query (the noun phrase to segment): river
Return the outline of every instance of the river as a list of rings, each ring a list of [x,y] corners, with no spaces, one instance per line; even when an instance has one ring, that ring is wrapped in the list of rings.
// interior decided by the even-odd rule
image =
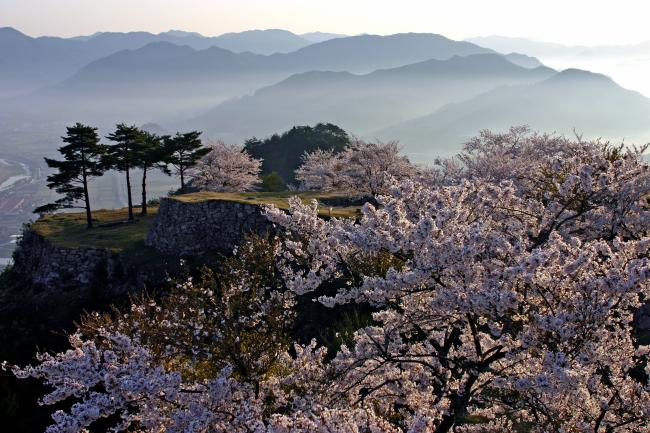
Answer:
[[[27,165],[23,163],[17,161],[13,161],[1,158],[0,159],[0,163],[11,166],[12,165],[21,167],[23,174],[15,175],[10,177],[0,184],[0,191],[8,190],[14,186],[18,182],[22,180],[26,180],[32,177],[31,171]]]

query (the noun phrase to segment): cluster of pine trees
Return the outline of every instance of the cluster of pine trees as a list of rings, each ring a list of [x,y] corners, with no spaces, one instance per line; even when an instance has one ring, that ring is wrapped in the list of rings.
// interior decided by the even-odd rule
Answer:
[[[106,137],[112,144],[102,144],[96,128],[78,123],[67,128],[67,134],[62,139],[65,145],[58,149],[63,156],[62,160],[45,158],[47,165],[58,171],[47,178],[49,188],[53,189],[62,196],[54,202],[36,208],[34,213],[47,213],[66,208],[81,207],[85,208],[88,228],[92,228],[93,224],[88,184],[91,178],[103,175],[106,171],[115,170],[124,173],[126,181],[128,202],[128,221],[134,221],[131,179],[133,169],[140,169],[142,173],[142,190],[141,215],[147,215],[147,175],[150,170],[158,169],[169,175],[173,174],[180,177],[180,192],[185,192],[187,173],[210,149],[203,147],[200,137],[201,132],[195,131],[168,136],[160,136],[123,123],[117,125],[115,131]],[[83,206],[76,205],[83,202]]]
[[[141,173],[141,215],[147,215],[147,176],[153,170],[160,170],[168,175],[177,175],[180,179],[180,193],[188,192],[192,171],[202,158],[214,150],[214,146],[203,146],[200,131],[194,131],[172,135],[157,135],[134,126],[122,123],[117,125],[115,131],[106,136],[110,144],[101,143],[101,139],[95,127],[77,123],[67,129],[67,133],[62,139],[65,145],[58,149],[63,156],[62,160],[45,158],[47,165],[57,171],[47,178],[49,188],[54,190],[62,196],[55,201],[36,208],[35,213],[49,213],[68,208],[85,208],[88,229],[93,225],[88,183],[91,178],[101,176],[107,171],[112,170],[124,173],[126,184],[129,222],[134,220],[132,190],[133,170],[138,169]],[[300,165],[305,153],[321,150],[339,153],[351,143],[350,136],[337,125],[320,123],[314,126],[296,126],[281,134],[275,134],[263,140],[254,137],[246,141],[243,148],[247,155],[260,161],[262,174],[260,188],[264,191],[283,191],[296,184],[295,171]]]

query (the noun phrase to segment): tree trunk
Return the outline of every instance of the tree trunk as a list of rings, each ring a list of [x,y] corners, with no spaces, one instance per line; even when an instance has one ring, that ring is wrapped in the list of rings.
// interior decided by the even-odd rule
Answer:
[[[130,180],[130,176],[129,169],[127,166],[126,173],[127,188],[128,206],[128,220],[133,222],[134,218],[133,214],[132,197],[131,187]]]
[[[87,177],[85,169],[84,168],[83,175],[83,181],[84,197],[86,213],[87,225],[87,229],[91,229],[93,226],[91,210],[89,200],[88,186],[87,181]]]
[[[141,215],[143,216],[147,215],[147,201],[146,186],[147,166],[143,167],[142,184],[142,196],[141,211]]]
[[[446,433],[452,430],[453,427],[457,424],[459,416],[465,413],[469,402],[471,398],[471,391],[472,387],[478,378],[478,376],[470,375],[467,380],[463,388],[463,393],[452,398],[452,402],[447,414],[442,417],[442,421],[436,429],[434,433]]]
[[[185,191],[184,173],[184,169],[182,166],[179,170],[180,171],[181,187],[180,192],[182,195]]]

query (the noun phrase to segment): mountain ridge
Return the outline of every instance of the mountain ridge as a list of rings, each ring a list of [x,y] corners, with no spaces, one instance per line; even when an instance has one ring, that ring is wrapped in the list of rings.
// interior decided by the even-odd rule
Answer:
[[[201,129],[215,136],[225,136],[232,140],[240,140],[249,136],[270,134],[273,130],[291,127],[292,122],[299,124],[309,124],[319,121],[331,122],[361,134],[372,130],[397,118],[405,119],[425,113],[452,101],[462,100],[477,95],[498,85],[539,81],[557,72],[550,68],[544,67],[529,69],[514,64],[497,53],[472,55],[464,57],[456,56],[446,60],[429,60],[399,67],[379,70],[366,74],[353,74],[348,72],[314,71],[294,74],[278,83],[259,89],[251,95],[228,100],[190,121],[190,127]]]
[[[498,87],[468,100],[447,105],[427,115],[375,131],[374,135],[384,139],[401,138],[409,151],[423,159],[432,160],[435,154],[449,154],[459,149],[459,145],[483,129],[503,130],[513,125],[525,124],[536,130],[568,134],[584,132],[594,139],[600,137],[617,141],[626,138],[645,141],[650,137],[650,100],[637,92],[623,88],[607,76],[577,69],[569,69],[558,73],[544,80],[531,84]],[[432,146],[430,137],[436,137],[436,145]]]

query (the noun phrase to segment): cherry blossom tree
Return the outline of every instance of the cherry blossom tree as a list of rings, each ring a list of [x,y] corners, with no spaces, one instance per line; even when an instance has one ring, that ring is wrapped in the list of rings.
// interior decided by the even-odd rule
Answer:
[[[345,185],[342,172],[344,161],[340,154],[335,153],[331,150],[324,150],[318,149],[312,152],[306,152],[301,159],[301,165],[295,172],[295,176],[300,184],[300,189],[307,190],[328,191],[344,189]]]
[[[400,155],[400,147],[398,142],[394,141],[383,143],[371,143],[360,140],[356,140],[342,152],[344,179],[350,188],[366,191],[373,195],[381,193],[387,193],[392,182],[412,176],[416,173],[415,166],[411,164],[406,156]]]
[[[301,182],[305,189],[314,190],[350,190],[364,192],[374,195],[387,192],[390,182],[414,176],[417,172],[416,167],[404,156],[400,154],[400,145],[394,141],[383,143],[371,143],[356,139],[338,155],[328,151],[317,150],[303,155],[302,164],[296,171],[296,179]]]
[[[71,337],[71,350],[55,355],[40,355],[38,365],[13,369],[19,377],[39,377],[54,389],[42,399],[45,405],[72,399],[71,410],[55,412],[49,432],[82,432],[101,418],[116,420],[115,431],[178,432],[466,432],[637,432],[650,430],[650,346],[640,346],[633,331],[633,314],[650,295],[650,214],[646,201],[650,188],[650,174],[639,149],[625,149],[598,142],[572,141],[515,130],[499,136],[486,132],[465,148],[463,165],[449,164],[438,185],[394,179],[376,206],[365,204],[361,220],[318,218],[318,204],[291,199],[289,213],[270,206],[265,214],[286,232],[268,248],[244,247],[237,254],[263,254],[252,262],[265,268],[260,274],[236,264],[225,279],[226,292],[198,280],[183,282],[167,304],[142,300],[116,322],[100,319]],[[351,341],[330,357],[315,343],[290,346],[278,324],[291,320],[295,298],[315,295],[331,309],[358,303],[374,310],[372,322],[356,331]],[[255,341],[252,332],[279,329]]]
[[[242,147],[235,145],[227,145],[221,141],[217,141],[209,146],[210,150],[198,163],[196,167],[196,174],[193,180],[194,184],[203,190],[213,191],[236,192],[252,190],[260,181],[261,160],[253,159]]]
[[[547,150],[530,156],[501,154],[497,160],[527,169],[520,172],[492,166],[491,158],[477,158],[468,178],[458,180],[455,185],[433,189],[406,180],[393,188],[388,196],[379,197],[379,206],[366,205],[360,222],[318,219],[316,204],[307,206],[294,199],[290,215],[271,208],[268,216],[297,235],[296,240],[286,243],[289,252],[285,270],[289,286],[299,294],[314,291],[325,281],[338,279],[350,273],[350,264],[360,260],[370,262],[386,251],[393,261],[385,271],[345,282],[334,296],[321,297],[321,302],[333,307],[351,302],[371,304],[380,310],[373,316],[377,324],[358,331],[353,345],[340,351],[332,364],[339,377],[329,390],[346,405],[375,408],[386,417],[397,420],[408,431],[508,431],[525,426],[531,431],[642,431],[650,428],[650,389],[648,385],[648,347],[639,347],[632,336],[633,313],[650,294],[647,227],[650,222],[645,200],[650,189],[650,177],[638,151],[627,151],[604,144],[577,142],[559,158],[552,139]],[[490,138],[484,148],[479,141],[473,154],[492,155]],[[308,269],[298,269],[290,263],[307,260],[313,265]],[[470,416],[490,423],[470,426],[465,422]],[[645,368],[645,378],[641,381],[633,372]],[[526,181],[519,186],[511,178],[520,175]],[[533,141],[548,142],[548,138],[536,136]]]

